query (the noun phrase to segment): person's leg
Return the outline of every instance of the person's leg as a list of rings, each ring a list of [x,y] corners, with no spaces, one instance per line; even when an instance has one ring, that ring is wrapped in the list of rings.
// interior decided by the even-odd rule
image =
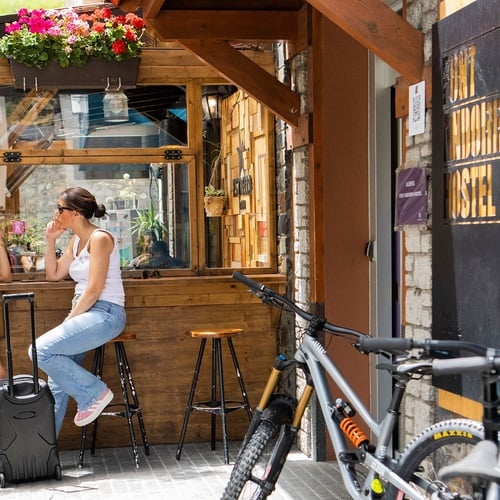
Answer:
[[[60,392],[70,395],[76,400],[79,411],[85,410],[92,406],[103,394],[107,389],[106,384],[80,365],[75,358],[75,355],[87,352],[105,343],[120,334],[125,326],[125,311],[122,307],[103,301],[98,301],[91,310],[68,320],[43,335],[37,339],[37,353],[39,366],[49,377],[57,395],[57,413],[56,418],[61,426],[67,402]]]
[[[48,382],[49,387],[53,395],[55,404],[54,403],[56,439],[59,436],[63,423],[67,408],[68,401],[69,397],[57,384],[53,379],[49,377]],[[80,366],[85,359],[86,353],[81,353],[72,357]]]

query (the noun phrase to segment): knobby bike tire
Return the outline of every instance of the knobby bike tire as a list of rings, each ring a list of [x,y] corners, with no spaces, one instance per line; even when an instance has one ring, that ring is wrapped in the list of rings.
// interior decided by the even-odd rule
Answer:
[[[258,484],[258,479],[265,479],[267,461],[266,457],[270,447],[274,445],[278,429],[278,425],[270,421],[262,421],[259,425],[238,457],[231,473],[230,478],[222,496],[222,500],[233,500],[242,499],[263,500],[271,493],[263,491],[262,486]]]
[[[482,424],[473,420],[463,419],[451,419],[436,423],[423,431],[412,440],[403,452],[397,466],[396,471],[400,477],[411,484],[424,496],[431,498],[433,491],[425,491],[430,486],[438,487],[441,493],[437,498],[473,499],[473,486],[463,478],[457,478],[443,482],[438,477],[438,472],[442,467],[456,462],[469,453],[477,442],[484,438],[484,430]],[[397,500],[405,498],[401,492],[392,488],[390,498]]]

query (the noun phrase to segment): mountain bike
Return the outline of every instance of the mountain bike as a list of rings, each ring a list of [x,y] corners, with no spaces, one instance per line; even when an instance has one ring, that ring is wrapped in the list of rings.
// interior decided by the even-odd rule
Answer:
[[[236,271],[232,278],[242,283],[266,304],[291,311],[297,316],[297,323],[304,322],[304,332],[292,359],[278,355],[239,451],[227,485],[221,500],[235,500],[241,498],[264,499],[273,492],[289,452],[296,438],[303,416],[314,390],[339,464],[344,487],[351,498],[406,498],[420,500],[424,498],[449,499],[459,498],[464,485],[448,484],[438,478],[437,471],[445,465],[466,455],[484,436],[482,423],[460,418],[437,422],[414,438],[400,456],[392,457],[391,441],[398,422],[403,397],[409,381],[432,373],[432,363],[435,358],[451,357],[464,352],[484,355],[488,348],[469,342],[457,341],[372,338],[356,330],[331,324],[321,317],[304,310],[288,298]],[[377,368],[389,371],[394,379],[392,398],[385,414],[379,421],[368,410],[356,392],[327,353],[322,338],[346,339],[354,348],[365,354],[376,353],[388,358],[388,362],[380,363]],[[303,372],[305,383],[298,396],[280,390],[279,382],[287,371],[298,369]],[[343,395],[334,399],[329,388],[330,379]],[[369,431],[367,436],[356,420],[361,420]]]

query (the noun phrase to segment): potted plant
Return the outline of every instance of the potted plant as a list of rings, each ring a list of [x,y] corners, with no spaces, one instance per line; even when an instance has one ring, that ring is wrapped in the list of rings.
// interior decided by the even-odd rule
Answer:
[[[205,186],[204,195],[204,206],[207,217],[213,217],[222,216],[226,207],[227,197],[225,190],[216,188],[211,184],[207,185],[209,186]]]
[[[167,233],[168,232],[166,227],[161,219],[159,214],[155,214],[153,202],[151,200],[149,210],[137,210],[137,216],[133,221],[131,229],[132,233],[137,235],[138,239],[148,235],[153,242],[163,240]]]
[[[220,173],[221,159],[221,151],[218,147],[214,152],[214,156],[211,162],[210,169],[210,178],[208,184],[204,189],[204,204],[205,212],[207,217],[218,217],[222,216],[226,207],[227,197],[226,191],[222,188],[215,187],[216,182],[222,184],[222,181]]]
[[[21,270],[28,272],[35,270],[37,258],[43,255],[45,244],[44,236],[45,226],[44,222],[35,218],[24,219],[21,215],[16,215],[10,224],[3,230],[7,236],[6,243],[9,253],[15,261],[14,266],[14,270]]]
[[[80,78],[80,87],[86,79],[92,78],[91,63],[97,61],[102,64],[108,78],[115,78],[116,73],[113,69],[114,64],[132,60],[136,66],[135,80],[137,75],[139,61],[136,56],[140,53],[142,45],[141,37],[145,30],[144,20],[132,12],[116,16],[110,8],[97,8],[91,13],[78,14],[71,9],[48,10],[42,9],[29,10],[24,8],[18,11],[18,20],[5,25],[5,34],[0,40],[0,55],[9,59],[17,87],[20,82],[15,70],[25,71],[21,75],[26,85],[26,79],[32,77],[32,72],[38,79],[38,86],[45,87],[58,83],[64,87],[63,73],[60,69],[71,67],[70,74],[74,76],[83,68],[85,78]],[[99,76],[98,81],[94,81],[91,85],[105,86],[107,77]],[[124,87],[126,77],[123,66],[119,66],[122,83]],[[44,81],[45,68],[50,73]],[[54,77],[60,80],[53,82]]]

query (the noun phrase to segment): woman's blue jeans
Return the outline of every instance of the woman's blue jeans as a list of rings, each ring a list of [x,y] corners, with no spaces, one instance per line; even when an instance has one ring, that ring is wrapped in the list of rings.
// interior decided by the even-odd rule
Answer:
[[[119,335],[125,327],[126,315],[124,307],[107,301],[98,300],[91,309],[84,313],[69,319],[41,336],[36,340],[38,363],[39,367],[48,375],[48,383],[55,400],[55,413],[56,435],[58,436],[62,426],[68,403],[68,395],[76,400],[79,410],[85,410],[96,402],[106,389],[106,384],[93,374],[81,366],[87,352],[100,346]],[[28,352],[31,358],[31,346]]]

